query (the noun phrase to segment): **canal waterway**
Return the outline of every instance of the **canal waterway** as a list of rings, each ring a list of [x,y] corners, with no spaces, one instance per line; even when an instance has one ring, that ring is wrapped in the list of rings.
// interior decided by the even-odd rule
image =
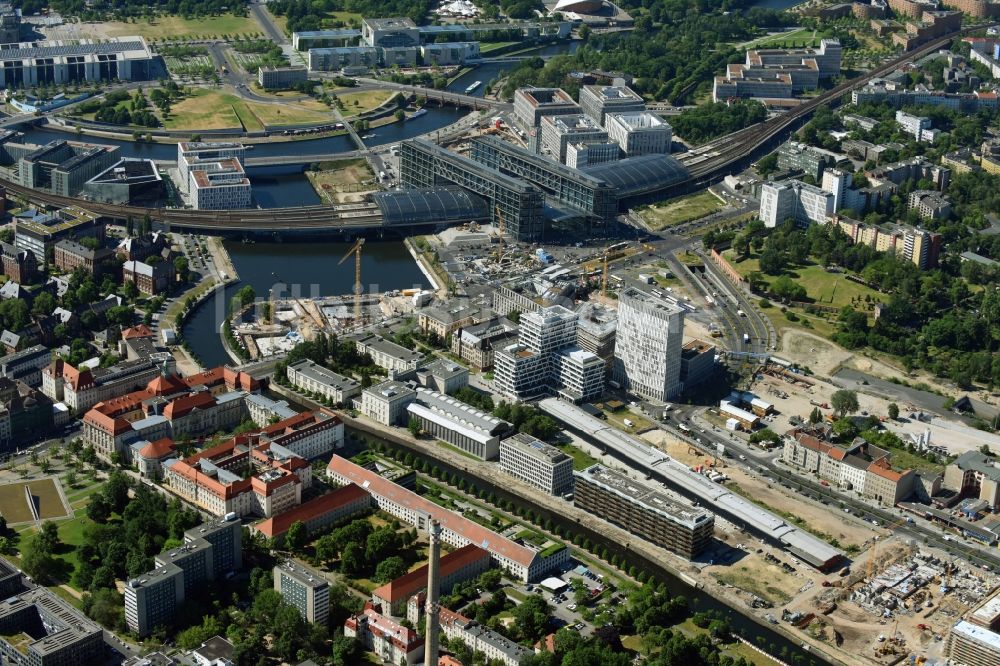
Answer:
[[[241,280],[202,304],[189,318],[182,334],[205,367],[213,367],[231,362],[221,343],[219,329],[232,298],[239,289],[246,285],[252,286],[259,298],[266,298],[273,291],[273,297],[315,297],[353,293],[354,279],[354,262],[352,258],[339,265],[339,261],[351,247],[351,243],[324,242],[320,243],[261,243],[247,244],[237,241],[226,241],[225,246]],[[428,286],[425,278],[404,245],[398,241],[368,241],[362,253],[362,277],[366,292],[382,292],[396,289],[421,288]]]

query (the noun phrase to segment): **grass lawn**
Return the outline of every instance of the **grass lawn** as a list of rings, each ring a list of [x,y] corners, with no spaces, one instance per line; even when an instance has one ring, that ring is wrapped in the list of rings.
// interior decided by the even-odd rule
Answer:
[[[646,208],[640,212],[642,217],[652,229],[659,230],[705,217],[721,210],[725,205],[710,191],[706,190],[695,194],[674,199],[667,202]]]
[[[777,605],[784,604],[792,598],[782,590],[769,584],[752,573],[747,571],[743,571],[746,567],[732,569],[724,573],[716,573],[712,574],[718,581],[752,593]]]
[[[16,523],[32,520],[32,515],[26,497],[24,488],[27,482],[16,482],[16,483],[0,486],[0,512],[6,519],[8,523]]]
[[[337,91],[336,96],[344,104],[344,115],[348,117],[370,111],[380,106],[393,97],[397,92],[375,91],[343,92]]]
[[[613,412],[605,411],[606,420],[610,423],[614,424],[619,429],[629,433],[635,433],[644,431],[655,427],[653,422],[626,409],[623,409],[617,413]],[[627,419],[634,424],[630,427],[623,422]]]
[[[183,129],[200,130],[236,128],[241,126],[241,120],[234,108],[235,104],[244,104],[240,99],[233,95],[205,89],[194,89],[190,95],[172,106],[170,117],[163,123],[166,129]]]
[[[819,46],[820,40],[827,36],[824,31],[814,31],[808,28],[803,28],[796,30],[775,35],[766,36],[747,45],[747,48],[789,48],[806,46],[811,47]]]
[[[480,51],[482,55],[501,49],[507,48],[519,42],[482,42],[480,45]]]
[[[255,116],[265,125],[286,125],[310,123],[317,123],[329,121],[333,118],[332,113],[326,105],[316,100],[306,100],[301,102],[277,104],[255,103],[248,104]]]
[[[913,469],[919,472],[926,472],[930,474],[940,474],[944,472],[945,465],[940,463],[932,463],[922,457],[909,453],[902,449],[891,448],[893,466],[902,469]]]
[[[557,444],[556,446],[563,452],[568,455],[573,459],[573,470],[583,470],[599,462],[599,460],[595,458],[585,451],[572,444]]]
[[[44,519],[67,516],[68,511],[67,507],[63,503],[61,498],[55,481],[50,478],[28,482],[28,486],[33,497],[37,498],[37,505],[40,518]]]
[[[263,30],[253,18],[225,14],[223,15],[189,19],[181,16],[158,16],[150,22],[139,20],[134,23],[112,21],[103,23],[104,33],[110,36],[126,36],[139,35],[151,40],[173,39],[199,36],[247,34],[263,34]]]
[[[475,460],[480,460],[477,457],[457,447],[443,441],[437,440],[436,445],[449,450],[467,458]]]

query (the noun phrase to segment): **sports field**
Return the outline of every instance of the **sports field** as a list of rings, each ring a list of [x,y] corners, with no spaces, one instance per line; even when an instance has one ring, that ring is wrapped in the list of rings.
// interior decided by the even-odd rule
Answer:
[[[69,516],[71,512],[64,503],[54,478],[47,478],[25,482],[18,482],[0,486],[0,511],[9,524],[31,521],[33,518],[24,489],[28,487],[41,519]]]

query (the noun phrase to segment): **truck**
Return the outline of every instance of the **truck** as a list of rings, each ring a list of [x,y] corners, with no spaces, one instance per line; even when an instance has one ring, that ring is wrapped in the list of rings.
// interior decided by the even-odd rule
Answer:
[[[681,423],[678,427],[681,432],[686,433],[684,434],[690,433],[690,428],[686,425]]]
[[[651,285],[649,284],[654,284],[654,279],[650,275],[644,274],[638,274],[638,280],[644,284]]]
[[[623,419],[623,422],[626,427],[631,428],[635,425],[634,424],[630,419]]]
[[[750,342],[750,338],[749,334],[745,333],[744,333],[742,337],[743,337],[743,343],[745,344],[749,344]]]
[[[737,312],[738,316],[742,317],[746,317],[747,316],[745,312],[741,309],[738,309]]]

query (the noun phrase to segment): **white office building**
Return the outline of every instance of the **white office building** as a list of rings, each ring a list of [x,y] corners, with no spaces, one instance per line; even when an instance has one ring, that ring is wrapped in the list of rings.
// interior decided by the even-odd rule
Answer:
[[[634,394],[655,400],[664,401],[671,399],[680,392],[682,385],[680,378],[685,310],[676,303],[652,295],[629,286],[619,294],[618,321],[614,355],[613,376],[622,388]]]
[[[365,389],[362,393],[361,410],[363,414],[384,425],[393,425],[402,424],[406,415],[406,408],[415,398],[417,392],[405,384],[394,380],[389,380]]]
[[[550,494],[557,495],[571,490],[573,485],[573,459],[558,449],[526,433],[518,433],[501,441],[499,452],[501,469],[510,476]]]
[[[344,47],[312,48],[308,50],[308,67],[311,72],[322,71],[363,71],[377,66],[379,61],[379,53],[377,48],[366,46],[342,46]]]
[[[235,159],[244,164],[246,148],[243,144],[232,142],[179,142],[177,146],[177,158],[179,177],[179,185],[186,191],[189,185],[189,174],[192,169],[196,169],[195,165],[203,163],[208,164],[222,160]]]
[[[671,152],[672,136],[672,127],[656,113],[645,111],[630,113],[611,113],[606,116],[605,124],[609,137],[619,145],[624,153],[629,157],[650,154],[667,154]]]
[[[197,162],[190,167],[188,189],[192,208],[199,210],[221,210],[250,208],[252,204],[251,183],[238,159],[224,159],[212,162]]]
[[[775,183],[765,183],[761,190],[759,215],[766,227],[772,228],[790,218],[801,224],[818,223],[825,223],[828,217],[834,213],[835,198],[834,193],[794,180]]]
[[[603,126],[608,113],[619,113],[640,112],[645,110],[645,102],[642,97],[629,88],[624,86],[586,85],[581,88],[579,98],[581,110]]]
[[[405,407],[410,418],[415,418],[420,424],[422,430],[431,436],[454,446],[471,455],[484,460],[491,460],[497,458],[499,454],[500,437],[511,429],[511,424],[449,396],[422,387],[417,389],[415,399]]]
[[[578,169],[588,166],[617,161],[620,157],[621,149],[617,142],[610,141],[603,143],[567,143],[565,164],[570,167]]]
[[[607,143],[609,137],[608,132],[587,115],[581,114],[545,116],[540,119],[541,152],[564,164],[567,156],[567,144],[572,143]]]

